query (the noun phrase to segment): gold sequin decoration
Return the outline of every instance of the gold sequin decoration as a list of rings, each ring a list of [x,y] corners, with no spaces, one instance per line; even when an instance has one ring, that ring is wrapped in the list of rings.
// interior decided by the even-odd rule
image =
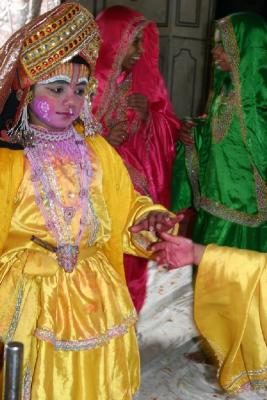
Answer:
[[[266,367],[255,371],[253,370],[242,372],[240,374],[233,378],[231,384],[230,382],[226,388],[226,390],[230,393],[235,393],[240,391],[251,390],[252,388],[257,390],[259,389],[267,386],[267,369]],[[243,384],[244,381],[248,383]]]
[[[24,375],[23,380],[23,400],[30,400],[31,398],[31,393],[32,375],[31,370],[29,364],[27,364]]]
[[[216,144],[220,143],[223,138],[230,128],[234,114],[236,113],[237,108],[237,104],[235,92],[231,91],[227,94],[224,93],[224,87],[221,93],[215,101],[218,104],[215,104],[217,111],[212,119],[212,134],[213,140]]]
[[[104,333],[98,336],[86,339],[80,340],[67,340],[59,339],[55,337],[54,333],[46,329],[36,328],[35,335],[38,339],[46,341],[52,344],[55,350],[66,351],[70,351],[87,350],[94,349],[100,347],[104,345],[114,338],[125,335],[128,331],[129,327],[135,324],[137,320],[137,316],[135,310],[123,319],[122,323],[109,329]]]
[[[6,336],[3,338],[4,342],[9,343],[7,342],[12,341],[14,335],[17,328],[18,323],[20,315],[21,307],[21,306],[23,299],[25,283],[23,279],[22,279],[19,285],[18,290],[17,299],[15,307],[15,311],[10,325],[7,332]]]
[[[20,60],[28,76],[32,82],[36,82],[41,79],[44,73],[48,73],[55,68],[56,65],[79,53],[85,58],[89,65],[94,66],[98,55],[99,41],[99,32],[96,24],[90,12],[80,7],[78,4],[67,9],[63,15],[49,24],[43,24],[41,27],[26,38],[23,44]]]

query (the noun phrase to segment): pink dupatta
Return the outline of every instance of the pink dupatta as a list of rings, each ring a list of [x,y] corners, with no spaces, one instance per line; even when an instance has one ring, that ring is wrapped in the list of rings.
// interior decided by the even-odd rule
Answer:
[[[164,82],[158,67],[159,55],[158,33],[155,23],[147,20],[140,13],[123,6],[114,6],[104,10],[96,19],[99,26],[102,43],[98,60],[96,66],[96,76],[98,80],[98,90],[93,104],[95,113],[103,124],[106,135],[113,119],[113,127],[125,115],[131,125],[132,130],[127,141],[116,149],[124,160],[129,172],[136,190],[151,197],[153,201],[161,203],[169,208],[170,203],[170,189],[172,165],[175,157],[175,143],[177,139],[177,131],[180,125],[172,109]],[[126,54],[128,48],[135,36],[137,31],[144,26],[143,44],[144,52],[141,58],[133,68],[130,74],[130,82],[124,90],[126,95],[133,93],[140,93],[146,96],[149,102],[149,116],[146,122],[138,120],[138,115],[127,108],[114,110],[114,106],[119,84],[123,78],[121,71],[121,64]],[[119,106],[123,108],[123,104]]]
[[[127,119],[129,135],[127,141],[115,148],[123,159],[128,170],[135,188],[138,192],[150,196],[154,201],[169,207],[172,165],[175,157],[175,144],[180,124],[172,109],[164,82],[158,67],[159,57],[158,33],[155,23],[146,20],[143,15],[124,6],[114,6],[104,10],[96,19],[99,26],[102,43],[95,71],[98,82],[98,90],[93,103],[93,109],[104,128],[104,135],[108,134],[110,128],[119,122]],[[146,260],[127,255],[125,255],[124,260],[126,280],[133,302],[138,312],[140,311],[145,299],[147,276]],[[129,74],[121,72],[121,64],[138,30],[144,26],[143,43],[144,52]],[[138,114],[126,108],[126,96],[133,93],[140,93],[146,96],[149,102],[149,116],[147,121],[141,121]]]

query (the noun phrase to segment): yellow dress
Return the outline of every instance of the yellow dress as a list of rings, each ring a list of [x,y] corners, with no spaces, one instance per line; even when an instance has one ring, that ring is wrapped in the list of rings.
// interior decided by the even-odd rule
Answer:
[[[134,192],[127,173],[120,159],[111,147],[100,136],[88,140],[88,147],[93,169],[93,178],[91,184],[91,223],[85,232],[79,245],[79,262],[72,273],[66,273],[58,264],[54,254],[30,241],[32,234],[55,246],[55,240],[45,226],[44,218],[35,202],[34,188],[31,180],[29,163],[20,151],[0,150],[0,166],[6,165],[1,171],[0,181],[4,203],[0,216],[1,220],[0,247],[1,251],[0,264],[0,335],[4,343],[11,340],[20,341],[24,344],[23,379],[23,400],[131,400],[139,385],[139,357],[134,327],[136,316],[124,279],[122,260],[123,252],[140,255],[147,255],[139,235],[133,240],[127,228],[136,220],[150,210],[161,208],[153,206],[148,198],[139,196]],[[65,203],[72,200],[78,191],[74,167],[54,159],[53,164]],[[80,216],[78,212],[72,222],[73,239],[78,231]],[[100,224],[95,232],[95,220]],[[88,238],[93,240],[89,247]]]
[[[227,392],[232,393],[242,390],[251,389],[256,389],[267,386],[267,292],[266,288],[267,278],[267,254],[252,251],[209,245],[205,252],[198,270],[195,292],[195,301],[194,305],[195,319],[198,329],[211,348],[218,362],[218,371],[219,383]]]

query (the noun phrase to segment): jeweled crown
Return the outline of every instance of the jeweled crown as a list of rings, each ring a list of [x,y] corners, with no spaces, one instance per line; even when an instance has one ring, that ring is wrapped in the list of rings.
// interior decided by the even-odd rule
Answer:
[[[79,53],[91,67],[94,67],[98,55],[99,43],[100,41],[98,28],[91,13],[85,8],[76,3],[70,3],[69,6],[64,8],[43,23],[38,26],[35,30],[31,30],[29,36],[24,40],[20,57],[20,61],[25,71],[31,82],[36,82],[41,79],[43,75],[48,73],[60,63],[66,61]]]

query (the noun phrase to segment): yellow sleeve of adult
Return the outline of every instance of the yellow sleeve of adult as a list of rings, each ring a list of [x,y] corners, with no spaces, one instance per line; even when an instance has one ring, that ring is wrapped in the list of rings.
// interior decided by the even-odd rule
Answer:
[[[263,381],[267,379],[267,348],[266,344],[267,334],[267,292],[266,288],[267,278],[267,254],[252,251],[209,245],[206,250],[199,266],[195,290],[194,315],[197,326],[201,334],[210,346],[220,366],[219,373],[219,380],[222,387],[229,392],[235,392],[246,385]]]

